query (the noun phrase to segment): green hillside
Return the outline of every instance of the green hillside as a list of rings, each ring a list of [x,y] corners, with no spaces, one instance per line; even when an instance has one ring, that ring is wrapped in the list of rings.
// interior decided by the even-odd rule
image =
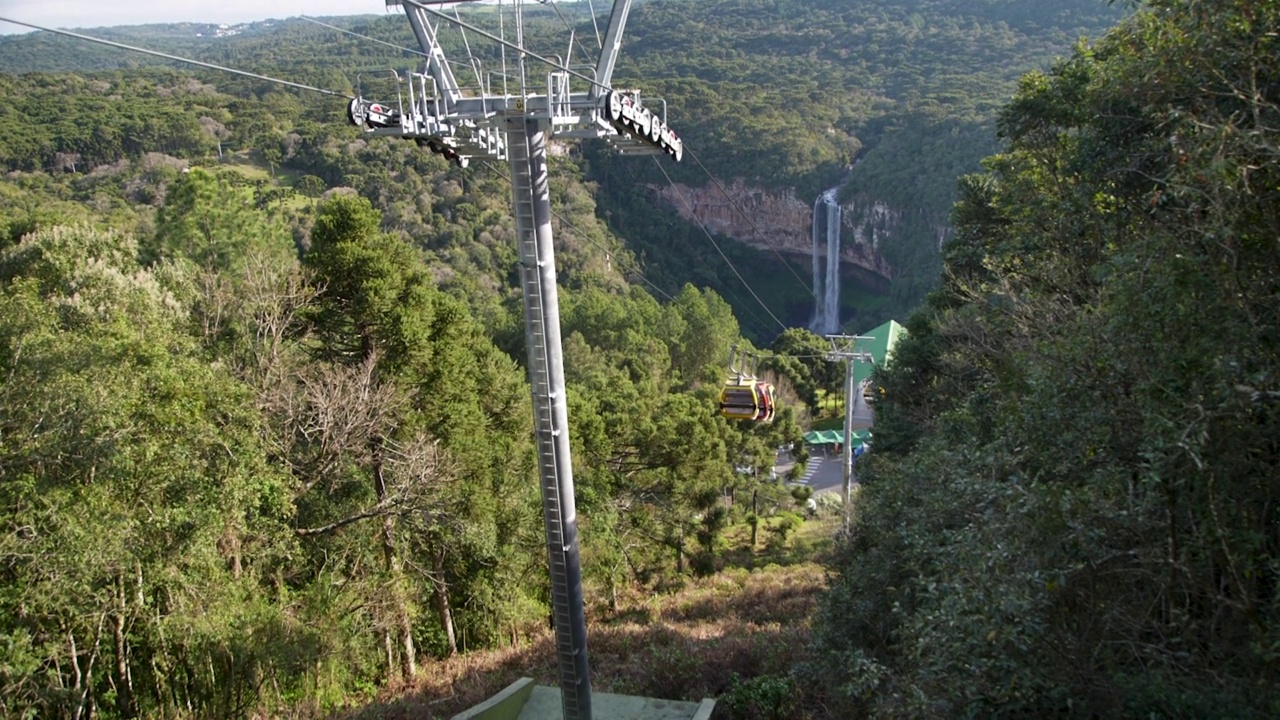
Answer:
[[[664,100],[691,153],[683,165],[617,156],[593,141],[549,157],[565,371],[584,584],[601,653],[600,688],[669,696],[718,694],[724,718],[1073,717],[1273,717],[1280,713],[1280,539],[1278,422],[1280,13],[1273,5],[1229,0],[1153,0],[1146,2],[659,0],[635,6],[615,83]],[[517,673],[545,678],[549,598],[509,183],[501,163],[457,167],[409,142],[365,135],[345,121],[345,99],[34,35],[0,39],[0,719],[426,716],[464,706]],[[844,180],[843,196],[897,206],[907,219],[885,253],[898,272],[889,287],[851,284],[857,331],[897,318],[906,330],[876,374],[875,430],[846,532],[836,503],[770,477],[779,447],[790,448],[796,478],[809,458],[800,439],[844,378],[822,339],[798,327],[808,317],[807,267],[793,277],[776,257],[718,237],[735,273],[705,237],[645,190],[668,179],[691,185],[734,180],[809,196]],[[116,39],[337,91],[393,100],[411,55],[295,18],[245,25],[219,38],[194,25],[103,30]],[[731,346],[772,348],[760,366],[777,385],[778,413],[771,425],[725,420],[716,404]],[[531,7],[526,39],[540,53],[586,55],[596,37],[588,4]],[[359,33],[413,46],[402,16],[329,19]],[[497,18],[484,6],[465,16],[480,26]]]
[[[886,396],[877,404],[875,440],[853,535],[842,547],[818,627],[821,676],[841,688],[840,717],[1273,717],[1280,711],[1275,650],[1280,633],[1276,382],[1280,214],[1275,143],[1280,113],[1276,37],[1280,13],[1250,3],[1157,1],[1123,26],[1044,73],[1028,75],[998,120],[1005,142],[980,173],[963,179],[942,287],[912,320],[890,366],[875,377]]]
[[[955,197],[955,177],[978,169],[980,159],[994,151],[996,110],[1013,94],[1018,76],[1068,54],[1079,39],[1097,36],[1120,18],[1120,9],[1094,0],[1044,4],[992,1],[751,2],[739,0],[703,2],[653,2],[637,7],[629,24],[632,39],[619,63],[619,83],[663,98],[697,161],[669,171],[674,180],[695,186],[708,184],[706,172],[726,182],[737,178],[764,188],[791,187],[800,198],[810,198],[843,181],[842,198],[858,196],[887,203],[905,214],[899,232],[884,251],[896,274],[886,302],[870,304],[857,296],[870,288],[853,275],[846,279],[846,316],[861,310],[857,324],[870,327],[910,311],[935,285],[941,265],[937,245]],[[600,182],[603,206],[614,212],[612,227],[643,253],[656,280],[668,290],[690,279],[690,268],[710,268],[722,279],[711,286],[730,299],[742,294],[740,283],[717,269],[723,264],[695,228],[685,230],[680,222],[641,222],[652,209],[630,190],[634,183],[666,184],[667,179],[650,164],[601,159],[588,176]],[[789,273],[780,273],[772,253],[742,253],[747,275],[770,290],[773,308],[795,326],[807,322],[813,308],[810,292]],[[733,302],[741,316],[752,303],[749,297]],[[796,264],[797,273],[807,278],[808,264]]]
[[[740,178],[755,186],[795,188],[798,197],[811,197],[845,178],[844,197],[859,195],[889,203],[905,213],[899,236],[884,250],[896,276],[883,302],[865,294],[885,295],[885,289],[848,277],[845,304],[861,324],[873,325],[911,310],[933,286],[940,268],[937,242],[954,198],[954,177],[977,169],[979,159],[995,149],[994,111],[1012,94],[1017,76],[1067,54],[1079,38],[1097,35],[1120,18],[1120,9],[1092,0],[1079,0],[1031,9],[1024,3],[990,1],[734,2],[648,2],[633,8],[615,84],[643,88],[646,96],[663,99],[694,160],[668,170],[676,181],[696,185]],[[809,290],[791,273],[777,274],[777,257],[732,243],[726,253],[770,308],[763,310],[698,229],[674,217],[655,221],[655,213],[674,214],[672,208],[656,208],[634,189],[639,184],[669,182],[650,162],[621,158],[588,146],[585,178],[596,186],[600,214],[642,262],[647,278],[671,295],[688,282],[712,288],[728,300],[753,339],[766,344],[780,329],[769,313],[791,326],[806,323],[812,307]],[[409,70],[418,64],[412,54],[296,18],[236,26],[234,35],[213,38],[210,28],[182,24],[108,29],[100,36],[335,90],[391,99],[396,91],[389,69]],[[0,39],[0,71],[73,70],[150,66],[165,61],[72,40],[37,35]],[[589,4],[573,3],[531,12],[526,43],[545,55],[564,54],[568,26],[574,27],[578,56],[594,52],[594,27],[588,19]],[[265,99],[262,115],[297,115],[296,103],[262,82],[198,70],[195,75],[227,94]],[[394,14],[325,20],[402,47],[418,47],[403,17]],[[301,96],[310,120],[341,123],[340,107]],[[498,62],[499,46],[474,39],[470,45],[490,68]],[[469,12],[470,22],[497,31],[486,9]],[[459,34],[442,33],[447,51],[461,53]],[[42,152],[23,145],[18,162],[32,163]],[[55,99],[40,97],[36,117],[57,107]],[[111,114],[135,110],[102,109],[98,122],[112,122]],[[59,143],[45,140],[45,163]],[[806,266],[795,262],[795,274],[807,278]],[[10,109],[19,124],[32,117]],[[291,123],[282,117],[276,126],[284,133]],[[860,159],[856,172],[846,172],[856,156]]]

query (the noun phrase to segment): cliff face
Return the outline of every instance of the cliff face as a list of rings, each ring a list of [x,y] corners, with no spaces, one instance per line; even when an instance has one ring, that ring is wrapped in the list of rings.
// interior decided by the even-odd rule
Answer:
[[[700,222],[711,231],[729,236],[750,246],[769,252],[773,250],[811,258],[813,254],[811,231],[814,199],[798,199],[792,190],[765,190],[735,182],[724,187],[734,199],[729,199],[714,185],[695,188],[681,185],[651,186],[650,190],[670,204],[685,219]],[[891,240],[903,213],[880,202],[863,197],[843,204],[840,262],[856,265],[888,279],[893,279],[893,271],[883,256],[883,246]],[[818,253],[825,258],[826,248],[823,242]]]

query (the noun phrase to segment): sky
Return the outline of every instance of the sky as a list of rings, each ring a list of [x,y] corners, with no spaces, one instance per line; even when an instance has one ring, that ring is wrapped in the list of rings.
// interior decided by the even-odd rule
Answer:
[[[73,0],[0,0],[0,16],[47,27],[64,28],[90,28],[121,25],[176,22],[234,23],[302,15],[317,17],[336,15],[379,14],[386,12],[385,0]],[[27,28],[0,21],[0,34],[31,32]]]

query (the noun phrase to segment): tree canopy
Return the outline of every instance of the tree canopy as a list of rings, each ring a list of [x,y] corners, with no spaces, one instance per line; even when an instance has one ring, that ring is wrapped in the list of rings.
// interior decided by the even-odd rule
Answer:
[[[986,172],[962,179],[943,286],[911,322],[891,368],[876,376],[887,396],[877,407],[876,447],[853,534],[842,550],[821,625],[825,666],[850,707],[867,716],[1024,714],[1117,717],[1152,716],[1268,717],[1277,713],[1275,639],[1280,629],[1277,598],[1276,443],[1277,214],[1274,142],[1280,105],[1274,88],[1276,11],[1251,4],[1202,0],[1157,0],[1096,43],[1083,45],[1048,72],[1029,74],[999,118],[1004,150],[985,161]]]

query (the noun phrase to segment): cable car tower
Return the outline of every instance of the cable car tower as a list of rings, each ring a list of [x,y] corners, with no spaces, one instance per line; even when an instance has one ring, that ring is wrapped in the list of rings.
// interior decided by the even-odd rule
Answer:
[[[613,91],[610,82],[632,0],[615,0],[596,63],[576,70],[561,60],[538,55],[524,46],[523,0],[482,6],[490,18],[495,13],[504,34],[511,16],[514,42],[463,21],[459,14],[447,15],[439,7],[461,3],[438,0],[385,0],[387,7],[402,6],[426,60],[424,72],[409,75],[407,107],[401,98],[395,107],[356,97],[348,107],[349,120],[371,134],[409,138],[463,167],[474,157],[509,162],[524,305],[529,378],[531,386],[564,720],[591,720],[591,694],[564,379],[548,180],[547,145],[550,138],[600,138],[626,154],[668,154],[679,162],[683,153],[682,143],[664,119],[641,104],[637,93]],[[500,70],[485,71],[480,58],[472,54],[465,64],[476,85],[461,87],[445,54],[439,30],[457,28],[470,55],[467,31],[497,42],[502,49]],[[507,51],[514,52],[513,67],[507,68]],[[573,34],[565,58],[572,57]]]

